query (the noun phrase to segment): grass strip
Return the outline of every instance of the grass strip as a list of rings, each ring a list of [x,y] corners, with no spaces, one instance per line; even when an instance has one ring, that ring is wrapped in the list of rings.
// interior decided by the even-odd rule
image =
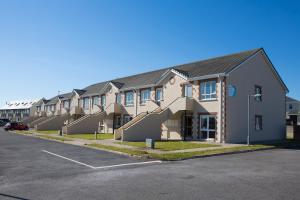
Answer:
[[[183,150],[186,149],[204,148],[213,147],[217,147],[221,146],[216,144],[198,143],[187,141],[156,141],[155,144],[155,149],[163,151]],[[115,143],[123,145],[125,145],[142,148],[146,148],[146,146],[145,142],[115,142]]]
[[[74,138],[82,139],[91,140],[95,140],[95,134],[91,133],[85,133],[81,134],[73,134],[65,135],[65,137]],[[97,140],[112,139],[114,138],[114,135],[109,133],[100,133],[98,134],[97,135]]]
[[[242,146],[227,148],[217,149],[213,150],[209,150],[190,152],[177,153],[161,154],[155,154],[151,153],[150,156],[151,157],[156,159],[172,161],[176,160],[180,160],[192,158],[197,157],[208,156],[221,154],[232,153],[236,153],[246,151],[257,150],[261,150],[269,148],[273,148],[276,146],[266,145],[253,145],[249,146]]]
[[[110,150],[119,152],[124,153],[135,156],[146,156],[149,158],[160,159],[158,160],[173,161],[187,159],[196,157],[207,156],[222,154],[227,153],[236,153],[246,151],[265,149],[269,148],[273,148],[276,146],[268,145],[260,145],[242,146],[227,148],[218,149],[212,150],[197,151],[193,152],[175,153],[162,154],[150,153],[147,152],[142,150],[134,150],[126,148],[122,148],[118,147],[110,146],[99,144],[88,144],[88,146],[95,147],[101,149]]]

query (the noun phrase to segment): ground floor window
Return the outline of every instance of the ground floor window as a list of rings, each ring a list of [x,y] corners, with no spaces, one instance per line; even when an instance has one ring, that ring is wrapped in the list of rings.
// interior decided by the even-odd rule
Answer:
[[[213,115],[200,115],[200,127],[201,139],[214,139],[216,135],[216,117]]]
[[[132,120],[132,116],[128,115],[124,115],[123,120],[123,124],[125,124]]]

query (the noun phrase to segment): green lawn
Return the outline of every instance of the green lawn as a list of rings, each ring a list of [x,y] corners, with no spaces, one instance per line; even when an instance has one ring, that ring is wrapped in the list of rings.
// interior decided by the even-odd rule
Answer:
[[[218,149],[212,150],[208,150],[192,152],[179,153],[161,154],[154,154],[152,153],[148,155],[152,158],[163,160],[172,161],[186,159],[195,157],[200,156],[208,156],[221,154],[228,153],[236,153],[244,151],[253,150],[261,150],[263,149],[275,147],[276,146],[264,145],[252,145],[248,146],[242,146],[227,148]]]
[[[130,149],[111,146],[99,144],[89,144],[86,146],[97,147],[95,148],[110,150],[128,154],[130,155],[147,157],[148,158],[152,158],[156,159],[169,161],[186,159],[191,158],[198,156],[205,156],[216,155],[226,153],[236,153],[249,150],[257,150],[261,149],[272,148],[276,146],[268,145],[260,145],[240,146],[228,148],[224,148],[212,150],[208,150],[192,152],[180,153],[168,153],[163,154],[149,153],[144,150],[134,150]]]
[[[187,141],[158,141],[156,142],[155,143],[155,149],[161,150],[164,151],[181,150],[186,149],[203,148],[212,147],[216,147],[221,146],[216,144],[199,143],[195,143]],[[146,146],[145,142],[117,142],[115,143],[120,144],[132,146],[136,147],[145,148]]]
[[[74,138],[82,139],[91,140],[95,140],[95,134],[89,133],[85,133],[87,134],[73,134],[65,135],[65,137]],[[110,133],[99,133],[101,134],[97,134],[97,140],[112,139],[114,138],[114,135]]]
[[[60,130],[47,130],[43,131],[35,131],[35,132],[43,134],[57,134],[58,136],[58,131]]]

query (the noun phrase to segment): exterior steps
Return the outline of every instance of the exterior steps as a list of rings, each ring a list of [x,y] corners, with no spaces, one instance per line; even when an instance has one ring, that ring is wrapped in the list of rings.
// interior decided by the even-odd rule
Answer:
[[[168,120],[171,116],[179,111],[188,110],[193,110],[193,99],[185,97],[179,97],[168,105],[163,108],[158,108],[151,112],[146,114],[139,117],[139,115],[137,120],[133,120],[117,130],[116,132],[115,139],[120,139],[124,141],[142,141],[148,138],[159,140],[161,139],[161,125],[164,121]]]
[[[40,130],[61,130],[64,125],[64,123],[69,117],[69,115],[59,115],[61,116],[56,116],[49,118],[46,120],[42,121],[42,122],[35,125],[35,130],[39,131]]]
[[[40,117],[35,116],[31,116],[26,118],[22,121],[24,124],[28,124],[39,118]]]
[[[68,134],[91,133],[93,133],[98,130],[100,120],[102,119],[105,114],[105,112],[101,111],[98,112],[93,114],[86,115],[74,121],[63,127],[63,133]]]
[[[42,122],[43,121],[48,119],[50,117],[40,117],[38,118],[33,121],[29,123],[28,124],[29,128],[34,128],[35,125]]]

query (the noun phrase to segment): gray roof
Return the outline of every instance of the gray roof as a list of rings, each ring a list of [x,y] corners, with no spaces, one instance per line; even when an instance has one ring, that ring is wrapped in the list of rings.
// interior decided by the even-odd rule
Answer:
[[[293,98],[286,96],[286,102],[299,102],[299,101]]]
[[[192,78],[202,76],[217,74],[223,73],[227,73],[234,69],[234,68],[240,64],[259,51],[261,48],[257,49],[255,49],[238,53],[219,57],[209,59],[192,63],[175,66],[174,69],[175,69],[184,74],[187,75],[188,78]]]
[[[67,93],[58,95],[59,98],[63,100],[70,99],[71,99],[73,93],[71,92],[69,93]]]
[[[191,63],[178,65],[165,68],[157,70],[116,79],[91,85],[83,89],[85,91],[82,96],[88,96],[97,95],[104,88],[107,83],[111,82],[118,88],[122,90],[145,87],[155,85],[169,70],[173,69],[190,79],[192,78],[211,75],[224,74],[229,72],[235,68],[262,49],[263,48],[258,48],[251,50],[245,51],[238,53],[222,56],[208,59]]]
[[[59,99],[58,96],[54,96],[56,97],[53,97],[47,101],[48,102],[44,104],[46,105],[52,105],[57,103]]]
[[[121,85],[122,90],[126,89],[131,88],[149,85],[153,85],[162,78],[165,73],[170,69],[174,69],[188,78],[192,78],[196,77],[216,74],[229,72],[230,71],[243,62],[260,50],[262,49],[261,48],[255,49],[234,54],[213,58],[205,60],[182,65],[178,65],[153,71],[135,75],[121,78],[113,80],[112,81],[115,85],[115,81],[119,86]]]
[[[99,94],[100,90],[102,90],[107,83],[109,83],[109,81],[105,81],[107,82],[103,82],[91,85],[83,89],[85,91],[82,95],[82,96],[86,96],[97,95]]]
[[[85,93],[86,91],[85,90],[77,89],[73,89],[73,91],[74,91],[79,95],[81,95]]]

